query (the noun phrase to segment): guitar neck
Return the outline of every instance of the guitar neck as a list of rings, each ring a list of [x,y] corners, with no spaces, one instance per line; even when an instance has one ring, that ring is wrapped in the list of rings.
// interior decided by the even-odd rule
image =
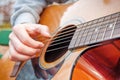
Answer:
[[[120,37],[120,12],[116,13],[103,17],[87,22],[79,25],[77,25],[77,28],[71,41],[69,47],[69,49],[75,48],[83,46],[92,44],[104,41],[113,39],[118,38]]]

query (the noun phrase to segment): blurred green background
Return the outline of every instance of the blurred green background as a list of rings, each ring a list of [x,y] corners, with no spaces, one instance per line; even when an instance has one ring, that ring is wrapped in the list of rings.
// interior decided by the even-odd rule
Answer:
[[[8,45],[9,39],[8,37],[11,31],[10,19],[11,15],[13,12],[13,6],[15,2],[15,0],[0,0],[0,45]]]

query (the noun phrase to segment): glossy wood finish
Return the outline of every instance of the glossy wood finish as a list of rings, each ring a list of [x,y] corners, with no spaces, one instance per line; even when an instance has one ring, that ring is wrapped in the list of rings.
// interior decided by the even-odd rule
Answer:
[[[98,47],[93,48],[87,51],[80,57],[78,59],[73,72],[72,79],[73,80],[82,80],[80,79],[89,80],[119,80],[120,78],[120,73],[119,75],[120,71],[120,48],[118,48],[114,42],[113,40],[113,43],[106,44]],[[119,44],[120,46],[120,42],[116,40],[115,42],[117,42],[117,44]],[[79,76],[81,77],[78,77]]]

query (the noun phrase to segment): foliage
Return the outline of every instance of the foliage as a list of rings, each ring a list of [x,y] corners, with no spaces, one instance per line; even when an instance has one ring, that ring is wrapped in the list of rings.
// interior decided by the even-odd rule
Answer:
[[[1,26],[0,24],[0,29],[11,28],[11,26],[9,22],[7,22],[3,23]]]

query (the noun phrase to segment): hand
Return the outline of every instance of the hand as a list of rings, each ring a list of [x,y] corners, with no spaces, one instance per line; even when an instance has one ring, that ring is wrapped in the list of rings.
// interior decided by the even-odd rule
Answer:
[[[50,33],[49,35],[48,27],[44,25],[36,24],[19,24],[15,26],[14,26],[10,35],[9,36],[10,39],[9,44],[10,49],[9,50],[9,58],[13,61],[24,61],[29,59],[35,57],[35,54],[39,52],[40,52],[41,48],[43,48],[44,44],[41,42],[34,39],[36,36],[41,35],[44,37],[49,38],[50,38]]]

